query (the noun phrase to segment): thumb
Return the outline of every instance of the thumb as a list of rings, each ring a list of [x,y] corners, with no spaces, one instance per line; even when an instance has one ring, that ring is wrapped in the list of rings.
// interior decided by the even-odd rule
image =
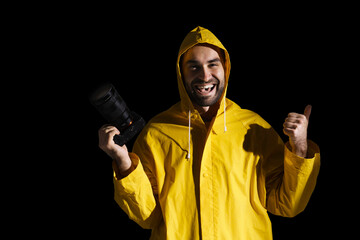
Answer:
[[[305,107],[304,114],[306,117],[309,122],[309,120],[312,108],[312,106],[310,105],[308,105]]]

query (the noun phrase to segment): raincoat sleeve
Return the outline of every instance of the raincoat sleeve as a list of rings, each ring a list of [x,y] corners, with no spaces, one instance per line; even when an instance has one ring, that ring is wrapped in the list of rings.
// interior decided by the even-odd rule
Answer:
[[[154,178],[151,170],[143,165],[142,161],[147,164],[149,159],[142,159],[141,162],[138,155],[134,153],[128,153],[131,159],[135,168],[130,174],[123,178],[119,178],[116,170],[116,166],[113,166],[114,170],[114,197],[116,202],[129,217],[131,219],[137,223],[143,228],[148,229],[154,228],[161,221],[161,213],[157,197],[157,193],[152,190],[157,189],[155,181],[150,181]],[[141,157],[145,157],[147,154],[141,154]],[[146,156],[151,157],[151,154]],[[138,145],[136,149],[139,149]]]
[[[268,144],[264,156],[264,163],[262,164],[265,181],[266,195],[266,209],[273,214],[292,218],[304,210],[316,185],[316,181],[320,167],[320,157],[319,148],[315,143],[308,139],[308,158],[303,158],[296,155],[289,150],[291,149],[289,143],[284,145],[282,141],[275,131],[271,128],[270,138],[276,138],[278,139],[267,140],[268,143],[274,143],[274,145]]]

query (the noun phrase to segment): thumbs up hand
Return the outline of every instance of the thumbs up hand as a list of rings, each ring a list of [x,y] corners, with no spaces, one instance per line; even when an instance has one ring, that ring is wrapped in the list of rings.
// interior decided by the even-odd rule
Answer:
[[[293,113],[289,113],[283,125],[283,133],[290,137],[289,138],[290,145],[293,153],[301,157],[306,157],[307,153],[308,144],[307,143],[307,130],[312,107],[311,105],[307,105],[304,110],[304,114]]]

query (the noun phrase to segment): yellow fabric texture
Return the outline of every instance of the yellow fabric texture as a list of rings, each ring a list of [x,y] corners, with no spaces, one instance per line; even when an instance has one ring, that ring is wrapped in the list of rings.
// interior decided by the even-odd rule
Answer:
[[[304,210],[314,189],[320,166],[319,147],[309,140],[309,158],[301,158],[292,153],[269,124],[254,112],[244,109],[225,97],[230,71],[230,60],[228,52],[218,39],[208,30],[198,26],[188,34],[181,45],[177,61],[177,78],[181,101],[166,111],[154,117],[146,126],[137,138],[130,156],[136,168],[126,177],[118,179],[114,165],[115,200],[128,216],[143,228],[152,229],[151,239],[182,239],[201,240],[220,239],[272,239],[271,223],[267,211],[277,215],[292,217]],[[218,103],[219,108],[216,116],[207,128],[200,115],[194,108],[183,84],[179,63],[181,55],[197,43],[208,43],[223,49],[225,53],[225,66],[226,88]],[[191,137],[189,142],[189,109],[191,120]],[[187,160],[189,144],[191,153]],[[223,117],[225,108],[227,118]],[[224,132],[224,120],[227,128]]]

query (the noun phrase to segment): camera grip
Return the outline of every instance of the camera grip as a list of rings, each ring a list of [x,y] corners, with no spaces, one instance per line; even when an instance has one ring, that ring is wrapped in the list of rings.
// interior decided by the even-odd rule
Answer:
[[[146,124],[144,119],[134,112],[132,112],[132,114],[134,118],[134,122],[119,135],[115,135],[113,139],[115,143],[121,146],[122,146],[130,140],[138,133],[140,132],[145,125]]]
[[[114,141],[117,145],[122,146],[127,142],[127,139],[122,135],[115,135],[113,138]]]

